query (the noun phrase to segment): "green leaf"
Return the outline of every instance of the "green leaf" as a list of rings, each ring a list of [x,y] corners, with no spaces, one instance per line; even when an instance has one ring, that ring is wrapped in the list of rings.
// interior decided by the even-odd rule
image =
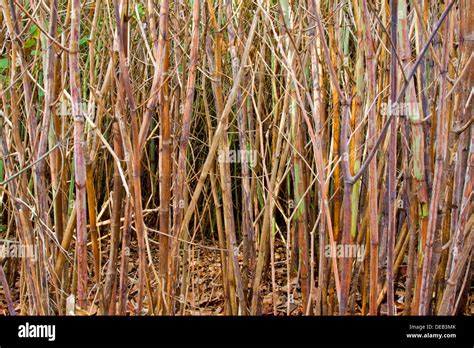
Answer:
[[[1,58],[0,61],[0,71],[6,69],[8,67],[9,63],[9,62],[8,58]]]
[[[88,37],[84,37],[80,39],[79,42],[79,46],[81,46],[87,43],[88,41]]]
[[[145,8],[143,4],[138,4],[137,6],[137,10],[139,14],[140,18],[144,16],[145,14]]]
[[[25,48],[29,48],[35,46],[36,42],[37,41],[33,38],[31,38],[26,41],[24,46]]]
[[[33,36],[37,35],[39,33],[39,29],[38,29],[37,25],[33,24],[30,29],[30,34]]]

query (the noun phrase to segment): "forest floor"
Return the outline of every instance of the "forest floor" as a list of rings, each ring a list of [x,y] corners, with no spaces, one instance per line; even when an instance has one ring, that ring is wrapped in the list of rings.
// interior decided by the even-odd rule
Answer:
[[[200,316],[211,315],[224,315],[225,297],[221,276],[220,253],[216,250],[212,250],[212,242],[202,244],[197,243],[190,249],[189,258],[189,272],[192,276],[188,277],[188,291],[186,297],[184,315]],[[286,315],[297,316],[303,313],[301,293],[296,272],[290,275],[290,279],[288,283],[287,264],[287,258],[285,244],[280,240],[275,241],[274,265],[275,283],[272,282],[271,268],[261,285],[261,290],[263,298],[262,305],[262,315]],[[129,264],[129,281],[131,285],[128,295],[129,299],[127,311],[127,315],[134,313],[137,301],[138,289],[137,285],[138,257],[132,257],[136,262]],[[406,265],[401,265],[399,271],[401,277],[396,289],[396,307],[399,315],[403,312],[403,302],[404,290],[403,283],[406,271]],[[18,274],[14,287],[10,288],[16,311],[20,313],[20,294],[19,279]],[[474,284],[471,284],[471,294],[465,315],[474,315]],[[8,310],[4,298],[4,290],[0,287],[0,315],[8,315]],[[99,315],[98,295],[96,299],[90,306],[87,312],[82,314]],[[150,249],[154,261],[158,264],[158,249],[152,242]],[[352,314],[361,315],[360,300],[360,293],[356,301],[356,310]],[[137,253],[136,241],[131,242],[131,253]],[[383,301],[380,310],[382,315],[386,313],[386,305]],[[243,255],[239,254],[239,263],[242,267]],[[105,256],[108,250],[103,250]],[[288,292],[291,296],[288,302]],[[152,282],[152,287],[157,285]],[[80,310],[77,314],[81,314]]]

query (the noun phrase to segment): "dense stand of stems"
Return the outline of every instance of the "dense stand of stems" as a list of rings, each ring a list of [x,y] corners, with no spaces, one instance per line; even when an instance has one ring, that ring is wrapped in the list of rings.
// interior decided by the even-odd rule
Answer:
[[[216,0],[189,1],[123,0],[87,2],[77,1],[0,0],[0,238],[31,247],[37,257],[0,258],[0,311],[10,314],[142,314],[157,315],[211,314],[398,315],[461,314],[469,307],[474,224],[472,203],[474,134],[472,108],[474,20],[472,0],[450,0],[435,4],[424,1]]]

